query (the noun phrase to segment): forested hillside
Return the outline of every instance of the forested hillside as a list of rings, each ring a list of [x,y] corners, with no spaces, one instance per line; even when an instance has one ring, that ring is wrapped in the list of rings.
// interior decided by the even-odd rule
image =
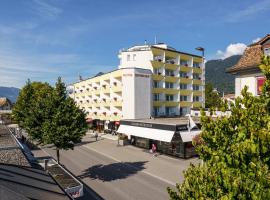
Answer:
[[[226,69],[236,64],[241,57],[241,55],[236,55],[227,58],[223,60],[219,59],[220,60],[210,60],[206,62],[206,83],[211,83],[215,89],[216,87],[219,92],[230,93],[234,93],[234,75],[230,74],[231,73],[226,73]]]

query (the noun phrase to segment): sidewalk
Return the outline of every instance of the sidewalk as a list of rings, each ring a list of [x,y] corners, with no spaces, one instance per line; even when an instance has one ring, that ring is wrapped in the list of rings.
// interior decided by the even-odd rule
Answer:
[[[102,135],[100,140],[100,136],[97,142],[90,143],[83,145],[85,147],[89,149],[112,159],[118,162],[140,162],[144,161],[146,162],[144,166],[145,168],[142,172],[166,182],[174,186],[176,182],[183,182],[183,171],[189,167],[190,163],[194,163],[195,164],[200,162],[199,158],[183,159],[170,157],[166,155],[158,155],[156,158],[145,149],[143,149],[129,145],[125,146],[117,146],[117,136],[113,136],[109,135]],[[86,137],[89,141],[89,136],[94,137],[89,134]],[[92,137],[90,140],[95,140]]]

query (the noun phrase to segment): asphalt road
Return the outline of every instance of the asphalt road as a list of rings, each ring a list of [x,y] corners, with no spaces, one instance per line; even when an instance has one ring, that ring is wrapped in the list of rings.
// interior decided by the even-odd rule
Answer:
[[[74,150],[64,151],[60,151],[60,162],[74,174],[77,176],[104,199],[113,200],[134,200],[132,199],[141,200],[161,200],[168,199],[169,197],[166,190],[168,183],[142,172],[145,162],[125,163],[116,161],[111,158],[89,149],[81,145],[74,147]],[[52,148],[45,148],[44,150],[55,157],[55,150]],[[97,195],[96,199],[100,199]]]

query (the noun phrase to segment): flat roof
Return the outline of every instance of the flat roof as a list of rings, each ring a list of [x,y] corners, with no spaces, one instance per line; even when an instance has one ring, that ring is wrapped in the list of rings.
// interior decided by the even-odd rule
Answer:
[[[103,73],[102,71],[102,74],[98,74],[87,78],[79,81],[77,81],[68,85],[69,86],[73,86],[75,84],[80,83],[91,79],[95,79],[94,78],[103,76],[113,72],[118,71],[125,69],[138,69],[142,70],[151,71],[148,69],[136,67],[134,67],[130,68],[126,67],[124,68],[120,68],[116,69],[106,72]]]
[[[61,189],[49,174],[48,174],[39,166],[31,167],[31,163],[27,159],[24,153],[11,134],[4,126],[5,125],[0,125],[0,188],[1,198],[6,199],[20,199],[24,200],[33,199],[45,200],[50,199],[59,200],[70,199]],[[14,128],[14,125],[10,126]]]
[[[124,121],[135,122],[146,123],[158,124],[175,125],[187,125],[189,121],[188,117],[176,117],[174,118],[153,118],[135,119],[124,119],[120,121]],[[195,123],[200,123],[200,121],[199,117],[192,117]]]
[[[1,198],[6,199],[19,199],[28,200],[32,199],[43,200],[50,200],[48,199],[57,200],[68,200],[70,199],[60,188],[56,183],[45,171],[29,167],[25,167],[13,165],[0,164],[0,188]]]

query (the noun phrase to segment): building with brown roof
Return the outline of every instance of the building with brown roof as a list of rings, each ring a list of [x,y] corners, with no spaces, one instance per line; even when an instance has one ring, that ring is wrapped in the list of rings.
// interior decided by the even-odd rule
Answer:
[[[259,67],[261,61],[261,57],[264,55],[270,55],[270,33],[263,38],[257,42],[252,44],[247,47],[238,63],[227,70],[230,73],[236,75],[235,82],[235,97],[240,96],[241,92],[242,89],[246,86],[248,86],[248,91],[250,92],[254,95],[260,95],[265,78],[262,73]]]
[[[12,103],[8,98],[4,97],[0,97],[0,110],[11,110],[12,104]]]

